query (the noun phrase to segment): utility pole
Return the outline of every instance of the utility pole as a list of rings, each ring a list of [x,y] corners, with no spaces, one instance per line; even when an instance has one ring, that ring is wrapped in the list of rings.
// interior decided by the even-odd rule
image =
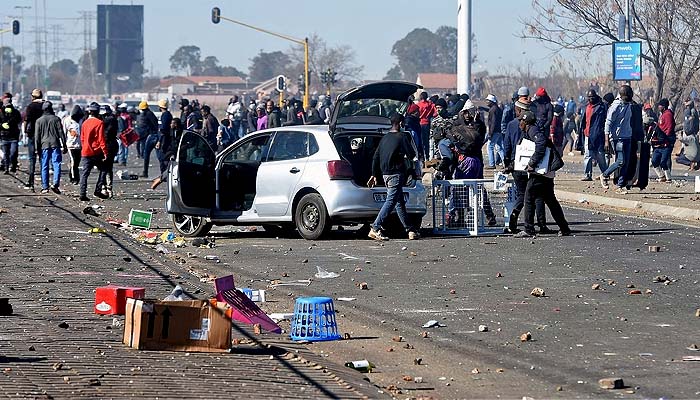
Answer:
[[[457,91],[460,93],[469,93],[471,85],[472,49],[472,39],[471,24],[472,4],[472,0],[458,0],[458,8],[457,12],[458,18],[457,25],[458,29],[457,68]]]

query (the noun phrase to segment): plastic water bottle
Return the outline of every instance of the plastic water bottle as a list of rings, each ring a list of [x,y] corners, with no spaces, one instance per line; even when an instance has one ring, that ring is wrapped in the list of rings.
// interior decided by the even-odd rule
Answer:
[[[356,370],[363,373],[371,373],[372,371],[376,366],[368,361],[368,360],[365,359],[363,360],[347,362],[346,361],[345,366]]]

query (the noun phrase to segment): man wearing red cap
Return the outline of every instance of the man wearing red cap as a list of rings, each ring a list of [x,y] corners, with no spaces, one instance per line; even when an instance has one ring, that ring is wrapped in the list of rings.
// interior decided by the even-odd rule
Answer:
[[[551,125],[553,118],[553,106],[550,98],[544,87],[539,87],[536,92],[534,104],[535,108],[536,125],[542,134],[549,135]]]

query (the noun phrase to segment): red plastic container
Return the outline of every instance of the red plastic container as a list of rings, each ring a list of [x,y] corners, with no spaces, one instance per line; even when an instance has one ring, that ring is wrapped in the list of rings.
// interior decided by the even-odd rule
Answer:
[[[96,314],[107,315],[124,315],[126,307],[126,298],[143,299],[145,296],[145,288],[129,287],[123,287],[112,285],[108,286],[100,287],[96,288],[94,310]]]

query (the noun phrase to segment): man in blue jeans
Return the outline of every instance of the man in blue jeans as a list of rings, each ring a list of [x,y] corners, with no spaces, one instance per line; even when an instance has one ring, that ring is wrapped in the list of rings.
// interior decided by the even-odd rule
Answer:
[[[49,187],[55,194],[60,194],[60,181],[62,154],[67,153],[66,136],[60,118],[55,115],[51,101],[46,101],[42,103],[43,115],[35,121],[35,140],[37,153],[41,156],[41,174],[42,188],[41,193],[45,194],[49,192]],[[49,168],[51,165],[53,169],[53,180],[51,186],[49,183]]]
[[[367,184],[370,188],[375,186],[377,182],[376,177],[381,173],[387,189],[386,200],[375,220],[371,225],[369,237],[376,240],[389,240],[381,231],[382,224],[395,207],[401,223],[408,232],[409,240],[420,239],[419,229],[410,225],[405,205],[405,200],[403,192],[403,186],[407,179],[409,171],[407,171],[406,160],[413,160],[416,156],[412,146],[401,128],[404,118],[401,114],[395,113],[390,116],[391,129],[381,140],[373,158],[372,168],[373,174]]]
[[[503,112],[499,106],[496,96],[490,93],[487,97],[487,105],[489,108],[487,121],[488,135],[487,152],[489,163],[486,169],[495,169],[497,164],[502,164],[505,157],[503,146],[503,135],[501,127],[502,117]]]
[[[632,131],[632,102],[633,92],[630,86],[624,85],[619,88],[619,98],[613,101],[607,113],[605,125],[605,148],[607,153],[611,146],[611,141],[616,155],[615,162],[610,165],[603,173],[600,177],[601,184],[603,188],[608,189],[608,179],[618,168],[620,169],[616,192],[619,194],[627,194],[625,176],[630,162]]]

